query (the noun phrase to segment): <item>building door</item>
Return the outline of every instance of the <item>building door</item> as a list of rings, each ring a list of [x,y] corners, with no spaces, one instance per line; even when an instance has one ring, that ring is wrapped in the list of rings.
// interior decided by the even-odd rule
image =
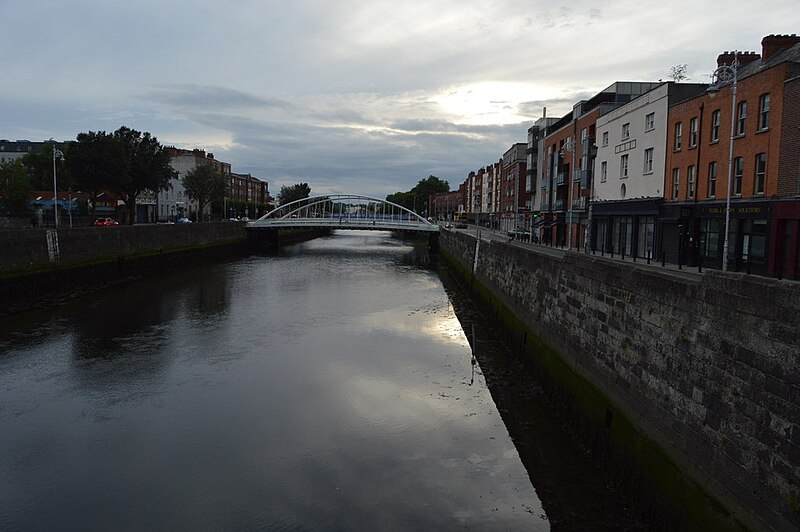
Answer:
[[[737,221],[738,228],[736,241],[737,243],[736,249],[732,251],[734,258],[735,270],[762,273],[766,272],[766,259],[768,223],[766,219],[746,219]]]
[[[780,220],[781,247],[779,255],[780,264],[778,272],[776,272],[779,276],[794,279],[800,278],[800,254],[798,254],[798,228],[800,224],[797,220]]]

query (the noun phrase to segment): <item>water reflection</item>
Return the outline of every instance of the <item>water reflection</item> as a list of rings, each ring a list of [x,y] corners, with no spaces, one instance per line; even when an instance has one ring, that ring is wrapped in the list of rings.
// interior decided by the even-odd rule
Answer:
[[[547,529],[539,501],[500,418],[438,278],[428,269],[412,267],[415,246],[384,233],[343,233],[229,264],[194,270],[105,292],[59,309],[55,327],[22,316],[0,334],[7,352],[0,360],[0,476],[9,481],[0,483],[0,529],[79,529],[138,528],[360,530]]]

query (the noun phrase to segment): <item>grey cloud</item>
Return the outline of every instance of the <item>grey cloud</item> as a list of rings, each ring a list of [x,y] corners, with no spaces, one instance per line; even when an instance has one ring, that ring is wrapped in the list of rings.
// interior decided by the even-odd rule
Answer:
[[[176,106],[194,108],[214,108],[219,109],[257,107],[278,107],[282,108],[291,107],[288,102],[272,98],[272,99],[263,98],[241,91],[226,87],[191,84],[178,84],[154,88],[144,93],[144,99]]]

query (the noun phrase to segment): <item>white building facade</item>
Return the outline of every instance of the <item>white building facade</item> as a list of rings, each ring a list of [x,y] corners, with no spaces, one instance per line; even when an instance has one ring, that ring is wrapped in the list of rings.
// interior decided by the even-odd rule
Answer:
[[[680,84],[666,81],[628,102],[603,114],[597,119],[595,140],[597,151],[593,171],[593,186],[590,197],[590,213],[592,229],[591,249],[654,259],[652,254],[656,244],[655,223],[664,194],[668,115],[670,105],[691,97],[705,90],[706,84]]]
[[[190,200],[186,195],[182,180],[189,172],[194,171],[200,164],[212,164],[217,170],[222,172],[229,183],[231,175],[231,164],[216,160],[211,153],[206,154],[205,150],[188,150],[173,148],[167,148],[170,158],[170,164],[174,172],[174,176],[170,181],[169,186],[166,190],[158,192],[156,200],[158,221],[175,220],[182,217],[204,219],[210,216],[210,205],[206,205],[203,213],[198,213],[198,207],[197,202]]]

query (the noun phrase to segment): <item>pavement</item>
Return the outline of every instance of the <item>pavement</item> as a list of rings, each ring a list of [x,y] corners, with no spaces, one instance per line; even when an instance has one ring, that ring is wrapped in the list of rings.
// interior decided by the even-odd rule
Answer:
[[[448,228],[442,227],[442,230],[478,235],[482,241],[502,242],[512,246],[528,250],[532,252],[543,254],[555,258],[563,258],[566,253],[579,253],[584,254],[583,250],[575,247],[571,249],[556,247],[539,243],[532,243],[509,239],[507,232],[471,225],[465,229]],[[686,279],[701,280],[708,268],[689,267],[685,265],[679,268],[677,264],[666,263],[662,266],[661,261],[651,261],[649,265],[646,259],[627,256],[623,258],[620,254],[615,254],[613,258],[608,254],[602,254],[594,251],[593,256],[602,260],[614,261],[649,269],[658,270]]]

